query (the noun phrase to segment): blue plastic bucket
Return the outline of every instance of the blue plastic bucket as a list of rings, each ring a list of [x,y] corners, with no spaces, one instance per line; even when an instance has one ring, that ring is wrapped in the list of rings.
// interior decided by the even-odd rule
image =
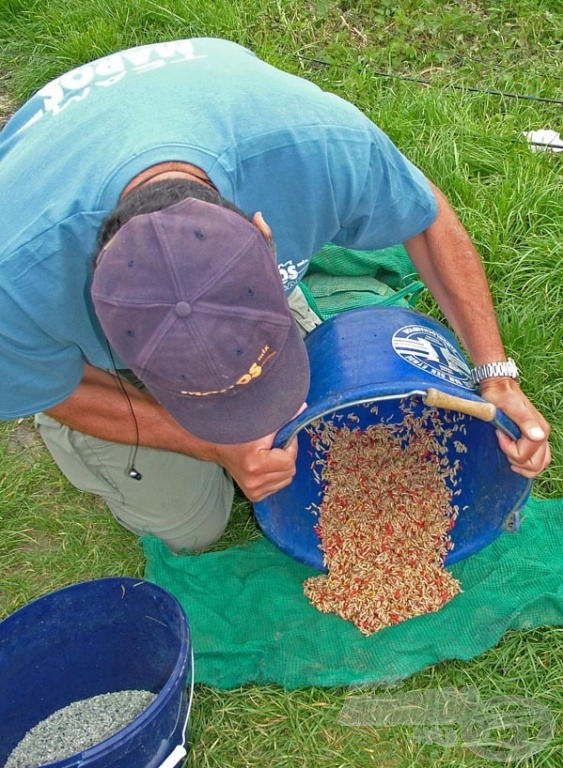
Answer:
[[[187,724],[191,702],[186,689],[189,678],[193,679],[193,664],[188,623],[180,604],[170,593],[147,581],[129,578],[106,578],[73,585],[37,599],[0,622],[0,765],[4,765],[12,751],[32,727],[71,703],[101,694],[129,690],[151,691],[157,696],[140,715],[115,734],[80,753],[48,764],[50,768],[172,768],[186,755]]]
[[[516,438],[519,430],[507,417],[479,396],[471,381],[469,366],[453,334],[441,323],[414,310],[395,307],[369,307],[343,313],[318,326],[306,339],[311,368],[311,381],[306,410],[276,435],[275,446],[283,446],[296,436],[298,440],[297,473],[291,485],[254,505],[257,520],[266,536],[282,550],[296,559],[319,570],[326,570],[315,529],[325,486],[313,468],[323,457],[323,451],[311,436],[311,426],[324,420],[362,429],[379,422],[401,423],[405,404],[422,418],[428,406],[436,407],[439,420],[463,422],[464,435],[457,433],[454,438],[464,444],[467,452],[461,455],[451,440],[447,445],[448,461],[461,460],[461,468],[457,471],[454,502],[460,510],[451,535],[454,546],[447,557],[446,564],[452,564],[478,551],[492,542],[504,531],[517,525],[519,512],[531,492],[532,482],[513,472],[499,447],[495,432],[497,428]]]

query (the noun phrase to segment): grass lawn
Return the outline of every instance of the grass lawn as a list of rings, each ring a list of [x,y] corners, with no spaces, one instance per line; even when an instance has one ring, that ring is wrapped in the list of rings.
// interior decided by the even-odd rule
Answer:
[[[0,16],[0,120],[49,79],[78,64],[131,45],[190,36],[223,36],[248,46],[266,60],[351,100],[386,130],[401,149],[445,191],[481,251],[496,303],[507,350],[519,362],[525,391],[552,424],[553,464],[535,484],[534,494],[541,498],[563,498],[563,344],[563,194],[561,180],[562,154],[532,153],[522,137],[523,132],[547,127],[563,132],[561,93],[563,18],[560,0],[498,0],[494,3],[459,0],[262,0],[3,0]],[[465,747],[416,743],[410,727],[347,728],[337,723],[349,690],[305,689],[287,692],[275,686],[251,686],[227,692],[200,685],[196,689],[187,767],[420,768],[489,768],[497,764]],[[144,562],[138,541],[114,523],[99,500],[76,491],[60,475],[34,433],[30,419],[0,424],[0,618],[54,588],[86,579],[112,575],[143,575]],[[521,768],[562,768],[563,759],[563,628],[546,627],[507,634],[497,646],[471,662],[447,662],[409,678],[402,690],[474,685],[482,695],[530,696],[549,708],[558,719],[558,734],[543,751],[518,763]],[[248,504],[240,499],[222,546],[258,536]],[[430,297],[424,298],[424,311],[440,316]]]

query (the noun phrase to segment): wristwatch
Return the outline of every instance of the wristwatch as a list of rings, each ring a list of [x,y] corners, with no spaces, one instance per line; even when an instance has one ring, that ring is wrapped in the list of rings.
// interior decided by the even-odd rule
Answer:
[[[507,358],[507,362],[494,362],[481,365],[474,368],[471,372],[471,377],[474,384],[478,385],[484,380],[492,378],[508,377],[519,381],[519,373],[515,361],[511,358]]]

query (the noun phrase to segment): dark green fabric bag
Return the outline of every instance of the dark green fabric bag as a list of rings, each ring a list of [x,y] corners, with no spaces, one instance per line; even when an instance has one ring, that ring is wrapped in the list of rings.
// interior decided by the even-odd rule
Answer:
[[[366,306],[394,306],[414,307],[424,286],[418,279],[416,271],[404,246],[398,245],[375,251],[359,251],[328,244],[312,258],[307,272],[300,285],[311,308],[324,321],[344,311]]]

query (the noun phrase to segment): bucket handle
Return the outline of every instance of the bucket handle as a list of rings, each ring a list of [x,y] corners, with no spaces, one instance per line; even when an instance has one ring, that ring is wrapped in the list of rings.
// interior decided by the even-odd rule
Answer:
[[[282,427],[276,434],[273,444],[273,448],[285,448],[288,444],[303,427],[312,421],[334,411],[339,407],[378,402],[385,400],[417,396],[422,397],[424,404],[430,407],[437,407],[449,410],[454,410],[480,419],[489,422],[512,439],[517,440],[521,435],[519,428],[515,423],[493,404],[483,400],[474,400],[447,394],[440,390],[429,387],[426,391],[419,389],[395,393],[385,396],[358,397],[339,404],[332,402],[328,408],[323,402],[320,408],[315,409],[307,408]]]
[[[174,768],[179,762],[182,759],[187,755],[187,751],[184,745],[178,745],[168,757],[164,761],[158,768]]]
[[[424,404],[430,407],[436,407],[451,410],[455,410],[470,416],[477,417],[484,421],[491,422],[495,420],[497,413],[496,405],[485,401],[481,402],[466,399],[461,397],[448,394],[434,388],[429,388],[423,398]]]
[[[423,396],[423,400],[424,404],[430,407],[436,407],[451,410],[455,410],[464,414],[478,418],[484,421],[494,423],[494,426],[506,434],[513,439],[518,439],[521,433],[516,424],[504,414],[492,403],[484,401],[475,401],[448,394],[434,388],[429,388]]]
[[[187,755],[186,742],[188,723],[193,702],[195,678],[194,665],[194,651],[192,645],[191,650],[191,676],[189,693],[187,710],[182,735],[182,744],[176,746],[170,755],[160,764],[159,768],[173,768]]]

